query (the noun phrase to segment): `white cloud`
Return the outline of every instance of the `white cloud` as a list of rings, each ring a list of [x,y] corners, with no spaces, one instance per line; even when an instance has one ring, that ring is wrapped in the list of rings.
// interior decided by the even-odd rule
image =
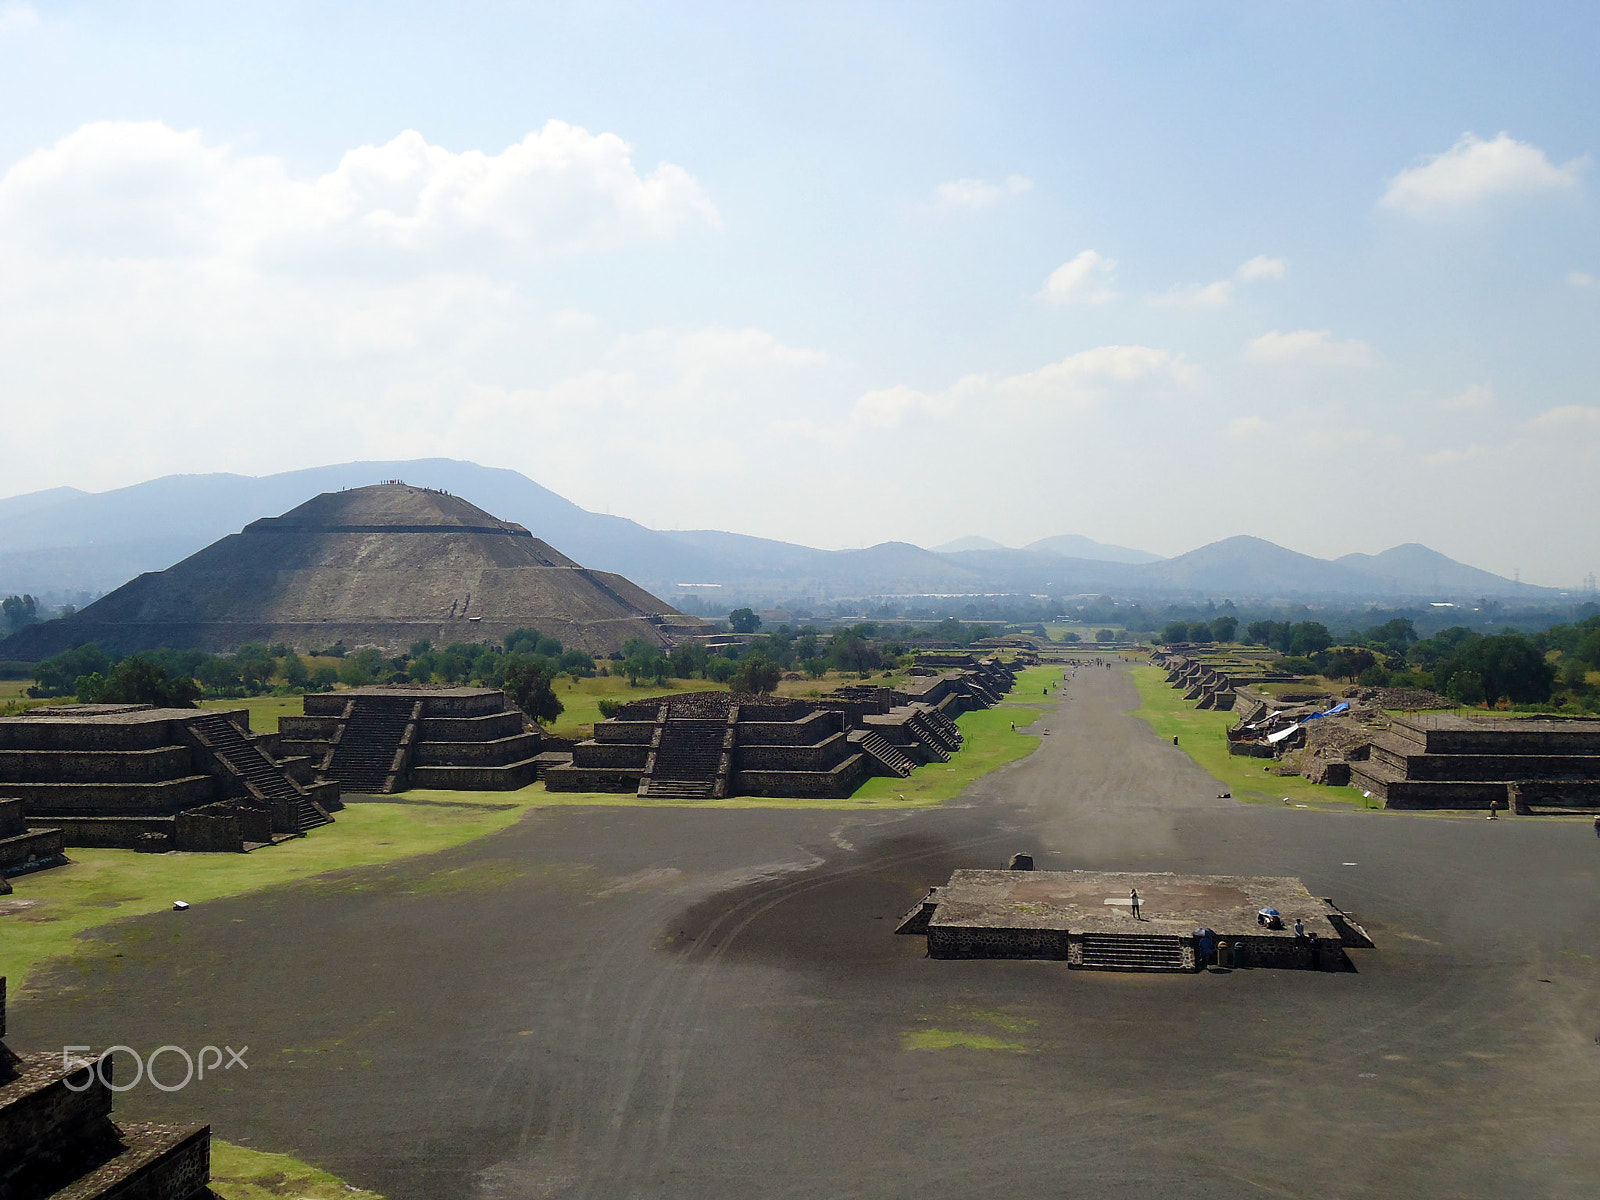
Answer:
[[[1471,385],[1462,391],[1439,401],[1439,407],[1448,411],[1464,412],[1469,411],[1485,411],[1493,408],[1496,403],[1496,397],[1491,386],[1485,384]]]
[[[1156,303],[1189,307],[1220,307],[1233,301],[1236,284],[1282,279],[1287,271],[1288,263],[1286,259],[1258,255],[1241,264],[1229,279],[1218,280],[1206,285],[1192,284],[1175,286],[1166,293],[1153,298]]]
[[[1430,466],[1450,466],[1473,461],[1486,457],[1488,452],[1482,445],[1471,445],[1463,449],[1446,449],[1426,456],[1425,461]]]
[[[424,249],[462,238],[486,238],[536,254],[607,250],[634,239],[665,236],[691,222],[717,223],[717,211],[689,173],[670,163],[642,176],[634,167],[629,146],[618,137],[553,121],[498,154],[443,149],[408,130],[383,145],[348,150],[334,170],[316,178],[296,179],[277,157],[240,155],[227,146],[207,144],[198,131],[176,131],[158,122],[93,122],[14,164],[0,181],[0,239],[79,257],[158,259],[213,254],[246,256],[377,249]]]
[[[1275,330],[1262,335],[1248,343],[1242,354],[1247,360],[1275,365],[1302,367],[1362,367],[1374,365],[1378,358],[1371,345],[1356,339],[1337,340],[1329,330],[1300,330],[1286,333]]]
[[[1103,303],[1117,297],[1110,285],[1114,281],[1117,262],[1091,249],[1083,251],[1051,273],[1041,294],[1043,298],[1053,303]]]
[[[935,199],[938,207],[957,210],[977,210],[989,207],[1006,198],[1028,192],[1033,186],[1032,180],[1014,173],[997,185],[980,179],[959,179],[939,184],[935,189]]]
[[[0,6],[0,36],[18,30],[36,27],[41,23],[36,9],[25,3],[7,3]]]
[[[1568,275],[1567,281],[1570,285],[1585,289],[1591,289],[1600,288],[1600,279],[1581,271],[1573,271]]]
[[[1503,133],[1486,141],[1470,132],[1463,135],[1450,150],[1428,157],[1421,165],[1400,172],[1390,182],[1381,205],[1417,215],[1465,206],[1492,196],[1536,193],[1567,189],[1577,185],[1580,159],[1558,167],[1552,164],[1542,150]]]
[[[1600,425],[1600,406],[1567,405],[1548,410],[1532,418],[1529,424],[1539,429],[1580,428],[1589,425]]]
[[[1288,260],[1281,257],[1271,257],[1263,255],[1257,255],[1242,263],[1235,271],[1234,278],[1241,282],[1251,282],[1265,280],[1278,280],[1285,277],[1288,267]]]
[[[1229,429],[1230,434],[1237,437],[1254,436],[1269,433],[1273,430],[1274,426],[1260,416],[1248,415],[1236,418],[1230,422]]]
[[[1035,420],[1076,413],[1100,404],[1113,389],[1136,386],[1185,387],[1197,382],[1199,370],[1171,351],[1136,345],[1115,345],[1086,350],[1030,372],[1009,376],[967,375],[942,392],[927,393],[901,385],[863,395],[856,403],[849,420],[856,427],[891,428],[902,424],[911,413],[922,413],[939,420],[961,419],[962,415],[980,412],[999,417],[1024,417]]]
[[[1230,280],[1219,280],[1207,285],[1176,285],[1166,293],[1153,298],[1158,304],[1188,307],[1219,307],[1230,303],[1233,297],[1234,283]]]

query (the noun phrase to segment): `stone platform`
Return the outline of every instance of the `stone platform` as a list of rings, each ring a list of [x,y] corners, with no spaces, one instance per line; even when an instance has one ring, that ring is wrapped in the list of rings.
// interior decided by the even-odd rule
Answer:
[[[1114,872],[1002,870],[957,870],[945,886],[935,888],[903,919],[896,933],[926,934],[930,958],[1038,958],[1062,960],[1075,969],[1196,971],[1208,964],[1196,931],[1208,928],[1233,951],[1233,966],[1331,970],[1353,969],[1343,948],[1373,944],[1352,918],[1328,900],[1313,897],[1298,878],[1285,877],[1196,876]],[[1257,923],[1257,912],[1266,906],[1279,910],[1285,928],[1276,931]],[[1136,919],[1129,894],[1136,888],[1142,902]],[[1296,919],[1304,923],[1305,937],[1294,932]]]

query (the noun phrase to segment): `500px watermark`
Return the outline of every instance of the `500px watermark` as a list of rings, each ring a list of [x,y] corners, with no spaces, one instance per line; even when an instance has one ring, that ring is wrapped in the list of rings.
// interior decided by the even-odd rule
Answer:
[[[81,1057],[78,1053],[92,1050],[91,1046],[64,1046],[62,1054],[63,1070],[71,1072],[89,1068],[89,1076],[76,1085],[70,1076],[62,1081],[69,1090],[80,1093],[92,1086],[96,1077],[108,1089],[114,1092],[127,1092],[147,1078],[152,1085],[163,1092],[176,1092],[188,1086],[191,1081],[204,1079],[207,1071],[229,1070],[236,1066],[248,1071],[244,1056],[249,1048],[203,1046],[194,1057],[185,1048],[170,1044],[159,1047],[145,1057],[126,1045],[112,1045],[95,1058]],[[107,1067],[118,1053],[131,1056],[135,1067],[133,1079],[120,1084],[111,1082],[116,1069]],[[158,1078],[156,1064],[165,1056],[169,1062],[163,1068],[169,1079]],[[183,1062],[182,1080],[171,1082],[177,1071],[175,1059]]]

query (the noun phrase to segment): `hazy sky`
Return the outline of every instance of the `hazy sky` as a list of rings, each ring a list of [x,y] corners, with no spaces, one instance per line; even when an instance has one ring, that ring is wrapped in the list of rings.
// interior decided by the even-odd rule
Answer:
[[[1013,544],[1068,531],[1170,554],[1241,532],[1327,556],[1415,540],[1505,574],[1563,586],[1600,567],[1600,182],[1593,159],[1600,100],[1600,6],[1438,4],[636,5],[29,4],[0,1],[0,494],[67,484],[97,491],[176,471],[265,473],[350,459],[446,455],[517,469],[584,506],[667,528],[716,527],[832,547],[982,534]]]

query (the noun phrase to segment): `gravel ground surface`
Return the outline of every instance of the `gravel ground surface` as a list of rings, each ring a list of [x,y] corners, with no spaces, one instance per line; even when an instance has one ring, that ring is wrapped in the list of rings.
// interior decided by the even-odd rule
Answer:
[[[1216,782],[1129,712],[1138,700],[1125,671],[1080,667],[1037,726],[1043,746],[941,809],[877,813],[546,808],[503,833],[439,855],[121,923],[97,952],[38,978],[55,996],[13,1006],[10,1043],[19,1050],[81,1044],[249,1046],[249,1070],[217,1073],[169,1095],[142,1084],[118,1099],[125,1119],[207,1119],[230,1141],[295,1154],[396,1200],[520,1197],[1121,1197],[1350,1196],[1592,1197],[1600,1187],[1600,845],[1587,822],[1300,810],[1220,801]],[[1264,971],[1154,976],[1070,972],[1059,962],[932,962],[919,938],[891,936],[894,919],[956,866],[998,867],[1019,850],[1043,867],[1296,876],[1359,915],[1380,948],[1353,952],[1357,974]]]

